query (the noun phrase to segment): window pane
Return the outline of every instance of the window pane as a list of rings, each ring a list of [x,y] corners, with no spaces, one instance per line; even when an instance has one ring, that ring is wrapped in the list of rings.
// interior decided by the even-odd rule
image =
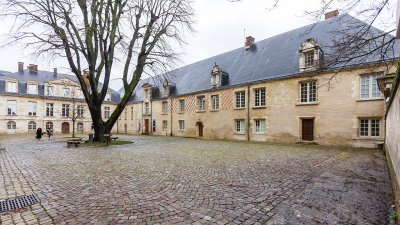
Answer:
[[[377,81],[378,76],[376,74],[375,76],[371,76],[372,92],[372,96],[373,98],[377,98],[381,97],[381,93],[378,86]]]
[[[369,76],[362,76],[361,79],[361,98],[369,98],[369,78],[370,80]]]
[[[372,121],[371,119],[371,136],[376,137],[380,136],[380,125],[379,120],[377,120],[373,119]]]
[[[306,52],[304,53],[305,67],[310,67],[314,65],[314,51],[308,51],[310,52]]]
[[[368,120],[363,119],[361,120],[360,121],[360,136],[368,136],[368,129],[369,131],[368,126]]]
[[[265,89],[259,89],[255,91],[255,106],[265,106]]]

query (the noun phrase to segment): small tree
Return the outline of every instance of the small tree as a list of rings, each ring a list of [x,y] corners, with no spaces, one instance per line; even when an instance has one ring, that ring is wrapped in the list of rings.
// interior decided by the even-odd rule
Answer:
[[[10,34],[11,41],[15,43],[25,42],[37,54],[47,53],[65,58],[79,82],[92,119],[94,131],[94,141],[104,141],[104,134],[109,133],[125,107],[143,73],[149,73],[170,70],[177,56],[174,46],[184,43],[182,37],[185,31],[192,31],[192,18],[194,14],[191,6],[192,0],[0,0],[3,8],[2,17],[12,17],[16,22]],[[113,69],[117,63],[123,68],[122,79],[124,93],[119,103],[107,121],[103,121],[101,110],[108,88]],[[87,69],[88,75],[85,79],[82,70]]]

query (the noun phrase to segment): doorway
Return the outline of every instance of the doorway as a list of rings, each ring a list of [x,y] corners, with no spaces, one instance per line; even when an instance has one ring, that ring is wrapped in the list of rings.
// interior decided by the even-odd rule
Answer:
[[[126,135],[128,131],[127,130],[127,124],[124,124],[124,129]]]
[[[70,132],[70,127],[69,123],[65,122],[63,122],[62,125],[62,134],[69,134]]]
[[[145,119],[144,122],[144,133],[142,134],[149,135],[149,119]]]
[[[302,119],[302,140],[307,141],[313,141],[314,139],[314,119]]]
[[[203,137],[203,127],[204,127],[202,122],[197,122],[198,129],[198,133],[199,137]]]

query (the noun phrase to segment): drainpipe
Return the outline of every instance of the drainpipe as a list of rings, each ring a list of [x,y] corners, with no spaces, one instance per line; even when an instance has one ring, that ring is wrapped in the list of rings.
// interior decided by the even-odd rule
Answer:
[[[153,130],[153,124],[152,109],[153,109],[152,104],[153,100],[152,102],[152,97],[150,100],[150,128],[151,132],[150,130],[151,135],[154,135]]]
[[[247,129],[247,140],[250,141],[250,85],[248,85],[247,88],[247,99],[248,97],[247,104],[247,127],[246,125]]]
[[[172,113],[173,115],[172,108],[172,98],[169,99],[170,103],[170,136],[173,136],[173,130],[172,132],[173,128],[172,130],[173,123],[172,118],[173,120],[173,116]]]

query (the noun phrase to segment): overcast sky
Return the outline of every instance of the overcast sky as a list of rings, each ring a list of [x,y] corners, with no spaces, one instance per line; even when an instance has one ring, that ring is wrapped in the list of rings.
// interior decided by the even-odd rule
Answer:
[[[312,6],[317,9],[321,0],[294,1],[292,0],[281,0],[277,8],[273,10],[268,10],[271,6],[272,0],[242,0],[241,2],[233,3],[223,0],[195,0],[194,7],[196,11],[196,21],[195,28],[197,32],[186,37],[188,44],[184,49],[178,50],[185,53],[182,56],[183,65],[189,64],[224,52],[241,47],[244,45],[244,35],[249,36],[253,36],[258,41],[315,22],[310,17],[304,16],[304,10],[308,9]],[[30,55],[30,52],[23,49],[19,46],[13,46],[12,48],[0,48],[0,70],[4,70],[14,72],[17,70],[17,62],[22,61],[27,65],[30,63],[38,64],[40,70],[52,70],[56,67],[63,72],[69,73],[68,64],[62,60],[51,60],[44,58],[38,59]],[[0,35],[4,35],[8,33],[11,25],[10,21],[1,21],[0,31]],[[395,21],[393,11],[388,10],[385,13],[385,20],[391,21]],[[114,81],[111,85],[112,88],[119,88],[119,83]]]

